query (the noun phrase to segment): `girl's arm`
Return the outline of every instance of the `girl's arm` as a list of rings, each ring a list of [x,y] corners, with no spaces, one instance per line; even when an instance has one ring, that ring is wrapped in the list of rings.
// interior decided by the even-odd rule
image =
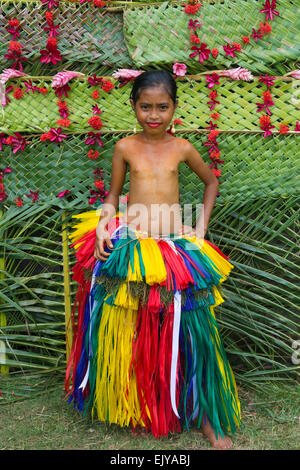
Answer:
[[[109,233],[106,228],[111,219],[115,216],[119,203],[119,197],[122,191],[126,175],[127,165],[123,157],[124,153],[124,144],[121,140],[116,143],[112,158],[111,181],[109,193],[105,199],[102,207],[101,214],[96,230],[96,240],[95,244],[94,257],[105,261],[110,254],[104,251],[105,242],[110,249],[112,245]]]
[[[201,235],[201,237],[204,237],[207,231],[208,225],[210,218],[215,202],[218,190],[218,181],[216,177],[203,160],[200,154],[190,142],[186,140],[184,145],[185,151],[184,153],[185,157],[185,162],[198,176],[205,185],[205,189],[202,204],[203,202],[203,208],[202,213],[199,218],[196,224],[196,233]]]

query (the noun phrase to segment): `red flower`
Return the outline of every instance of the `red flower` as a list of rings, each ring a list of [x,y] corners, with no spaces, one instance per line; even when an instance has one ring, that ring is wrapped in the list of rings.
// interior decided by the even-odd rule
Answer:
[[[213,57],[216,58],[219,53],[218,49],[217,48],[213,48],[211,52],[212,52]]]
[[[1,202],[8,196],[6,192],[3,187],[3,184],[1,184],[0,187],[0,202]]]
[[[94,185],[98,188],[96,189],[103,190],[104,190],[104,181],[102,180],[96,180],[94,183]]]
[[[15,204],[16,202],[16,207],[21,207],[23,206],[23,202],[21,197],[19,195],[18,197],[14,199]]]
[[[38,89],[38,90],[40,93],[47,94],[48,92],[47,88],[43,87],[39,88]]]
[[[20,43],[16,41],[11,40],[9,44],[9,50],[12,51],[20,52],[23,47],[24,46]]]
[[[260,128],[265,131],[264,133],[264,137],[265,139],[267,135],[271,135],[271,133],[270,129],[275,128],[275,126],[272,126],[270,123],[270,117],[265,115],[260,117]]]
[[[51,135],[50,133],[44,133],[40,136],[40,140],[43,141],[45,141],[50,139]]]
[[[98,116],[92,116],[88,121],[89,125],[95,129],[98,130],[102,128],[103,124],[101,120]]]
[[[216,113],[211,114],[210,116],[211,118],[216,120],[217,119],[220,117],[220,114],[216,112]]]
[[[19,26],[20,22],[19,20],[15,18],[15,19],[8,20],[8,22],[11,27],[15,27]]]
[[[46,20],[48,24],[52,24],[53,20],[53,12],[50,10],[48,10],[45,14]]]
[[[98,90],[95,90],[92,94],[92,98],[94,99],[98,99],[99,98],[99,94]]]
[[[185,13],[190,14],[195,14],[199,10],[202,5],[199,1],[198,3],[197,0],[189,0],[193,2],[193,4],[186,4],[184,5],[184,9]]]
[[[242,44],[238,43],[233,42],[232,44],[233,44],[238,52],[242,51],[241,50],[241,45]]]
[[[114,88],[114,84],[110,81],[108,80],[103,80],[102,83],[101,88],[105,91],[107,92]]]
[[[17,99],[17,100],[22,98],[23,96],[23,92],[21,88],[17,87],[16,87],[13,93],[14,98]]]
[[[288,125],[282,124],[281,123],[279,124],[280,128],[280,134],[284,134],[288,132],[289,130],[289,129]]]
[[[93,0],[94,5],[97,7],[104,7],[106,4],[106,2],[102,0]]]
[[[190,36],[190,40],[191,42],[199,44],[200,42],[200,41],[199,37],[195,34],[194,34]]]
[[[249,43],[249,37],[245,36],[243,38],[243,42],[248,43]]]
[[[12,19],[8,21],[10,28],[7,28],[7,31],[11,34],[13,35],[13,39],[14,41],[15,37],[20,37],[19,31],[18,31],[20,27],[20,24],[19,20],[15,19]]]
[[[175,124],[182,125],[183,123],[184,122],[180,119],[174,119],[173,122],[174,126]]]
[[[100,153],[96,150],[91,149],[88,153],[88,157],[91,159],[97,159],[99,157]]]
[[[60,126],[65,127],[69,127],[71,125],[71,121],[69,119],[65,118],[64,119],[60,119],[55,122]]]
[[[220,154],[220,152],[213,151],[210,155],[211,160],[212,159],[219,160]]]
[[[60,109],[67,109],[67,103],[63,101],[61,101],[60,97],[57,102],[57,106],[58,105]]]
[[[259,27],[260,25],[260,30],[263,34],[267,34],[271,32],[272,30],[271,24],[267,23],[260,22]]]
[[[217,169],[212,169],[212,171],[215,175],[217,178],[221,176],[221,170]]]
[[[296,126],[294,130],[295,131],[300,131],[300,126],[299,121],[296,122]]]

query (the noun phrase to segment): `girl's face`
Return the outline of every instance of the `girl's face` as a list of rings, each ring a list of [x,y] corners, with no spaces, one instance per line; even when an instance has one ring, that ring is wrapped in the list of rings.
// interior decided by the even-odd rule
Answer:
[[[171,98],[162,85],[147,88],[142,90],[139,98],[135,104],[135,106],[132,99],[130,101],[135,112],[137,120],[146,133],[152,135],[159,135],[165,132],[171,121],[175,110],[177,106],[177,100],[175,105]]]

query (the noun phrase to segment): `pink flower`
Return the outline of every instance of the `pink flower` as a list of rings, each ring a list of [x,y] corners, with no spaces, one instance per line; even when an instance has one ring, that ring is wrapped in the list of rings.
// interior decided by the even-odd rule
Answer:
[[[189,20],[188,29],[192,29],[195,33],[197,27],[202,27],[202,25],[198,22],[197,18],[196,20],[189,19],[191,20]]]
[[[43,63],[50,63],[50,62],[55,65],[57,62],[62,60],[62,58],[58,49],[54,49],[52,50],[40,50],[41,57],[40,58],[40,62]]]
[[[259,28],[256,32],[254,28],[252,28],[253,34],[250,35],[251,38],[252,36],[255,40],[256,41],[258,40],[256,39],[261,39],[263,38],[263,34],[261,32]]]
[[[63,197],[64,197],[68,194],[70,194],[70,191],[68,190],[66,190],[61,192],[56,196],[60,198]]]
[[[173,66],[173,73],[178,76],[184,76],[186,73],[186,65],[183,63],[174,63]]]
[[[59,127],[58,129],[52,128],[50,129],[49,133],[50,137],[50,141],[59,142],[60,142],[65,138],[68,136],[64,134],[62,134],[62,129]]]
[[[58,2],[57,2],[54,0],[39,0],[44,4],[48,3],[48,5],[47,5],[49,10],[50,10],[54,7],[58,7]]]
[[[235,53],[233,52],[238,49],[236,47],[235,45],[231,46],[228,42],[226,46],[223,45],[223,48],[225,52],[225,55],[230,55],[230,57],[236,57]]]
[[[265,4],[263,9],[260,10],[261,13],[266,13],[266,18],[264,19],[269,20],[267,19],[273,20],[273,15],[278,15],[279,17],[279,12],[275,10],[276,8],[276,0],[272,0],[272,2],[270,5],[270,0],[266,0]]]
[[[213,72],[211,75],[206,75],[206,80],[208,84],[208,88],[213,88],[215,84],[218,85],[219,85],[219,76],[218,74]]]
[[[35,203],[35,201],[39,201],[38,196],[39,198],[39,190],[35,192],[31,190],[30,191],[31,194],[27,194],[26,196],[28,197],[32,197],[33,198],[32,203]]]
[[[260,77],[258,81],[261,82],[265,83],[267,86],[267,88],[269,88],[274,85],[274,81],[276,77],[268,76],[266,73],[265,76],[262,76],[260,73]]]
[[[13,149],[13,153],[15,153],[20,150],[23,151],[25,147],[25,146],[28,142],[22,137],[20,133],[16,132],[15,131],[15,136],[11,136],[10,139],[10,144],[12,145]]]
[[[60,25],[54,25],[54,23],[48,24],[49,26],[43,28],[45,31],[49,31],[49,37],[54,37],[59,35],[59,33],[56,29],[60,27]]]
[[[93,114],[101,114],[102,112],[100,108],[99,109],[98,105],[94,105],[92,108],[93,112]]]
[[[199,53],[199,62],[202,63],[203,61],[208,59],[211,51],[205,47],[208,45],[204,43],[201,43],[200,47],[194,46],[191,47],[191,50],[195,51],[193,52],[188,56],[191,58],[192,58],[198,55]]]
[[[295,127],[294,131],[298,131],[299,133],[300,129],[300,125],[298,120],[296,123],[296,127]]]
[[[101,140],[101,133],[95,133],[92,131],[91,131],[87,134],[91,137],[89,137],[85,140],[85,144],[88,145],[93,145],[97,143],[99,146],[103,146],[103,142]]]

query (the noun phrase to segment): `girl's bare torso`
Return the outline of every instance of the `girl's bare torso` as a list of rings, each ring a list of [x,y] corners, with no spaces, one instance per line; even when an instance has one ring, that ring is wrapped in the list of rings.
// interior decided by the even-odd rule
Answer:
[[[125,160],[130,172],[130,183],[129,200],[123,218],[131,227],[153,237],[160,235],[167,236],[171,233],[176,233],[181,227],[182,219],[179,198],[178,165],[184,161],[184,139],[167,135],[165,140],[156,142],[145,142],[141,134],[123,138],[123,145],[125,144],[126,155]]]

